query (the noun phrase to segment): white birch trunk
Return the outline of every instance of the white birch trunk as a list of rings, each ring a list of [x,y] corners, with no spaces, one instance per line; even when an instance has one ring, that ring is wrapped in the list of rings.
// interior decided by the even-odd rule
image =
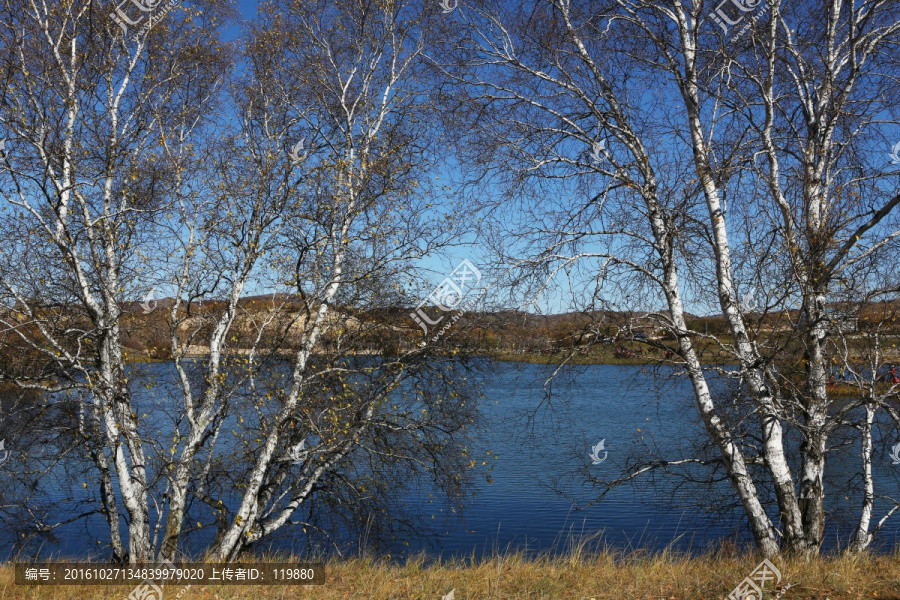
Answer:
[[[866,414],[865,419],[860,428],[861,434],[861,450],[863,485],[863,501],[856,531],[850,546],[850,551],[856,553],[863,552],[871,543],[873,536],[870,530],[870,526],[874,505],[874,483],[872,475],[872,428],[875,418],[875,407],[866,403]]]
[[[705,133],[700,113],[701,107],[700,90],[696,68],[697,58],[697,20],[688,18],[679,5],[675,12],[684,58],[684,73],[679,82],[688,119],[697,174],[702,184],[713,236],[713,248],[716,260],[716,278],[719,303],[732,331],[743,375],[752,396],[761,408],[758,412],[766,462],[775,486],[776,495],[785,528],[785,538],[790,548],[805,546],[804,533],[801,523],[801,513],[790,468],[785,455],[783,431],[779,412],[764,373],[759,367],[763,362],[750,340],[742,317],[737,306],[737,294],[732,277],[731,253],[725,217],[704,137]]]

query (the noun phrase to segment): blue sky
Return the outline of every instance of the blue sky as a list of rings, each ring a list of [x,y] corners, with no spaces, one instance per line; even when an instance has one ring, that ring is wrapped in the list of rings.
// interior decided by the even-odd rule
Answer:
[[[485,249],[476,244],[473,236],[461,236],[458,244],[446,250],[442,256],[432,256],[422,259],[417,267],[423,270],[423,276],[430,279],[435,286],[439,284],[465,259],[471,262],[485,274],[487,260],[484,255]],[[259,0],[238,0],[237,6],[244,20],[251,21],[256,17],[259,5]],[[541,312],[559,312],[560,308],[559,299],[540,302]],[[230,28],[225,38],[232,41],[240,36],[240,25],[236,24]],[[453,179],[454,173],[444,172],[439,174],[442,180]],[[488,277],[483,277],[478,289],[471,294],[476,294],[480,288],[490,283]]]
[[[483,245],[477,244],[473,237],[461,236],[457,245],[447,250],[444,255],[424,258],[416,267],[422,271],[417,274],[430,280],[433,285],[439,284],[464,259],[468,259],[485,274],[491,257],[486,254],[487,250]],[[694,313],[705,314],[718,312],[715,307],[699,306],[685,279],[685,286],[683,290],[687,310]],[[568,305],[562,298],[552,296],[538,301],[537,308],[542,312],[556,312],[565,311]],[[248,21],[256,17],[259,4],[258,0],[238,0],[237,6],[243,18]],[[437,174],[443,181],[460,179],[459,172],[451,167]],[[228,31],[227,39],[236,39],[240,34],[240,25],[236,24]],[[732,235],[740,235],[740,222],[735,221],[728,224]],[[640,306],[640,310],[660,310],[662,306]],[[746,284],[742,289],[740,283],[737,291],[740,296],[748,291]],[[884,162],[885,151],[880,146],[876,151]],[[490,275],[482,279],[481,286],[490,285]],[[740,268],[736,267],[735,274],[740,280]],[[736,211],[736,218],[741,214]],[[677,155],[677,149],[672,149]],[[647,301],[654,302],[654,298]],[[437,209],[442,209],[438,204]]]

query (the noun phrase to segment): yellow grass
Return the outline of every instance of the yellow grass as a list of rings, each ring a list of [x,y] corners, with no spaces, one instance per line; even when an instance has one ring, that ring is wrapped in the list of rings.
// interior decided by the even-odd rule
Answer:
[[[453,589],[457,600],[540,600],[544,599],[601,600],[721,600],[757,567],[760,557],[726,552],[692,557],[666,552],[654,554],[639,552],[626,555],[609,551],[590,554],[578,550],[565,557],[528,558],[521,554],[507,554],[479,561],[450,561],[428,564],[419,556],[401,564],[363,559],[331,561],[326,564],[327,584],[319,586],[237,586],[195,585],[181,596],[181,600],[268,599],[374,600],[415,599],[439,600]],[[792,586],[780,596],[784,600],[858,600],[863,599],[900,600],[900,553],[891,556],[817,557],[808,561],[801,557],[781,558],[774,562],[784,575],[779,586],[768,585],[763,600],[773,600],[788,583]],[[126,599],[133,586],[15,586],[12,565],[1,565],[0,570],[0,599]],[[174,599],[180,588],[170,583],[164,599]]]

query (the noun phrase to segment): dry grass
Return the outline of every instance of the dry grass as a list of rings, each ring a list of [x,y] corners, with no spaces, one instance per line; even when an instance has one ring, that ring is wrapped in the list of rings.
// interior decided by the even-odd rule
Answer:
[[[182,600],[267,599],[368,600],[420,599],[439,600],[453,588],[456,600],[541,600],[545,599],[600,600],[721,600],[758,565],[759,557],[729,551],[690,557],[669,552],[620,554],[609,550],[593,554],[578,549],[567,556],[529,558],[521,554],[500,555],[481,561],[449,561],[427,564],[421,556],[401,564],[361,559],[327,562],[327,584],[320,586],[236,586],[196,585],[180,596]],[[820,557],[807,561],[800,557],[776,559],[783,576],[780,586],[767,588],[763,600],[773,600],[786,585],[792,585],[781,597],[785,600],[858,600],[863,599],[900,600],[900,553],[889,556]],[[0,566],[0,599],[51,599],[126,600],[132,586],[15,586],[12,565]],[[165,600],[173,600],[180,589],[173,585]],[[273,561],[263,556],[260,561]]]

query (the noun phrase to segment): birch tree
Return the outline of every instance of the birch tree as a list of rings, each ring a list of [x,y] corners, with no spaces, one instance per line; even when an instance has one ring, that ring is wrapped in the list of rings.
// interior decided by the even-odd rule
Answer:
[[[445,216],[427,214],[435,195],[431,183],[433,132],[427,84],[419,77],[429,27],[416,7],[363,2],[348,8],[313,2],[267,6],[248,44],[246,76],[233,77],[208,13],[200,21],[212,29],[190,27],[190,11],[171,11],[151,29],[134,31],[135,15],[80,33],[92,51],[82,53],[65,28],[99,22],[88,6],[57,28],[55,8],[34,7],[25,20],[39,31],[22,42],[10,26],[8,68],[6,123],[18,136],[8,141],[4,175],[12,185],[2,214],[14,236],[3,254],[3,352],[29,357],[20,364],[4,366],[3,377],[21,387],[43,391],[67,417],[81,454],[92,461],[115,561],[175,560],[186,538],[204,527],[215,527],[214,556],[228,561],[290,524],[340,549],[354,529],[371,529],[374,541],[416,524],[399,510],[398,492],[426,477],[456,503],[468,480],[464,433],[474,417],[474,404],[456,358],[427,360],[427,352],[389,352],[387,340],[410,328],[406,321],[362,318],[362,312],[404,304],[411,262],[453,238]],[[151,317],[167,328],[172,371],[129,366],[123,329],[143,327]],[[61,78],[71,96],[56,93],[58,70],[87,80]],[[381,339],[381,357],[362,352],[372,339]],[[70,124],[66,136],[53,126],[58,120]],[[37,69],[42,87],[27,87]],[[63,521],[41,523],[45,534]]]
[[[803,355],[808,366],[803,388],[791,390],[804,440],[800,448],[802,459],[799,486],[804,532],[810,544],[820,546],[825,522],[825,467],[829,434],[844,424],[844,418],[865,403],[868,423],[872,407],[863,395],[834,414],[835,400],[828,395],[836,339],[840,337],[841,313],[857,314],[855,308],[896,295],[896,284],[890,276],[880,281],[885,287],[872,294],[866,274],[875,263],[896,261],[897,218],[894,210],[900,202],[900,191],[891,180],[884,134],[894,119],[881,117],[894,103],[885,99],[896,91],[892,53],[900,32],[900,14],[891,3],[838,2],[833,4],[798,7],[771,5],[771,18],[754,33],[752,40],[762,52],[754,57],[728,56],[724,66],[748,84],[736,94],[759,151],[759,174],[767,186],[769,210],[763,208],[787,255],[794,292],[801,302],[799,330],[803,338]],[[857,378],[873,383],[873,376],[855,370]],[[833,306],[843,306],[835,320]],[[864,442],[863,455],[871,455]]]
[[[451,379],[436,363],[425,363],[421,354],[388,357],[374,365],[368,358],[348,360],[347,355],[362,338],[359,323],[346,309],[375,307],[400,298],[399,289],[385,290],[381,281],[400,283],[403,267],[447,237],[426,215],[431,186],[420,176],[433,160],[425,152],[433,142],[428,90],[422,77],[424,49],[432,29],[424,12],[410,4],[360,1],[346,6],[306,1],[278,4],[263,14],[249,51],[254,70],[246,106],[257,111],[248,121],[254,141],[282,152],[305,153],[299,173],[285,173],[284,178],[302,177],[305,193],[293,200],[278,250],[289,266],[285,279],[302,304],[290,369],[277,407],[267,416],[238,506],[213,548],[220,559],[229,559],[286,524],[313,500],[316,488],[333,489],[325,485],[339,469],[358,469],[360,459],[383,476],[401,464],[415,473],[421,466],[456,490],[461,447],[446,435],[459,431],[466,422],[465,394],[437,395],[429,377],[450,383]],[[325,335],[333,337],[338,356],[321,365],[314,358],[314,348]],[[353,493],[371,493],[386,484],[372,476]],[[304,445],[310,435],[319,440],[313,449]],[[300,455],[299,471],[292,466],[290,457]],[[420,405],[419,418],[409,409]]]
[[[646,319],[669,331],[678,365],[690,379],[700,417],[720,456],[644,462],[604,488],[624,483],[652,469],[703,464],[723,467],[745,511],[758,548],[769,557],[785,549],[817,549],[822,540],[824,446],[819,424],[811,428],[814,401],[806,404],[807,421],[794,420],[793,399],[777,375],[788,355],[771,349],[776,336],[757,340],[760,321],[750,308],[742,308],[735,275],[752,272],[735,268],[733,230],[745,225],[730,218],[726,198],[752,199],[753,186],[741,178],[754,157],[752,145],[760,142],[757,101],[736,78],[740,60],[758,60],[759,48],[745,41],[728,46],[703,3],[619,1],[603,3],[537,2],[514,8],[479,2],[463,15],[467,43],[458,52],[458,62],[475,73],[448,67],[448,74],[478,99],[468,153],[472,160],[498,166],[493,172],[512,198],[535,190],[540,202],[513,229],[540,250],[527,257],[507,254],[508,261],[527,264],[521,282],[542,278],[533,289],[544,290],[557,275],[596,283],[585,289],[590,308],[649,309]],[[781,55],[770,42],[771,63],[815,61],[820,48],[834,48],[833,65],[854,63],[862,50],[884,54],[896,26],[885,4],[858,6],[848,19],[848,8],[839,3],[821,14],[834,23],[831,42],[813,37],[811,21],[804,21],[809,39]],[[687,327],[684,297],[724,314],[731,336],[712,341],[740,367],[736,373],[720,372],[740,381],[758,423],[754,444],[731,417],[727,398],[714,398],[697,347],[710,337]],[[795,271],[754,262],[757,285],[767,290],[763,309],[788,308],[792,299],[802,297]],[[798,453],[805,457],[799,481],[792,471],[784,428],[787,421],[807,436]],[[780,226],[749,229],[741,257],[755,246],[763,253],[772,235],[781,248]],[[811,76],[798,74],[790,87],[843,115],[848,111],[829,104]],[[771,40],[790,35],[797,22],[782,17],[772,5]],[[802,333],[814,322],[821,338],[826,328],[824,299],[817,314],[807,314],[793,323]],[[762,489],[772,487],[780,518],[777,525],[768,518]],[[878,210],[850,218],[861,224],[889,214],[893,205],[888,200]],[[761,197],[759,214],[782,213]],[[804,243],[795,243],[797,261],[808,259]],[[872,241],[879,248],[889,247],[893,233]],[[806,382],[822,381],[822,366],[812,370]],[[808,360],[823,365],[823,356],[816,350]],[[757,219],[752,210],[737,210],[737,214]],[[874,78],[888,89],[890,78]],[[655,301],[664,305],[665,312],[650,307]],[[736,103],[748,110],[736,116]]]
[[[7,308],[2,322],[8,344],[42,358],[38,372],[7,374],[18,386],[50,393],[84,390],[84,419],[79,426],[99,479],[114,559],[147,560],[149,535],[146,458],[131,395],[122,342],[123,296],[140,292],[133,282],[143,267],[137,252],[147,241],[152,215],[165,207],[183,175],[185,148],[203,122],[217,73],[221,73],[226,62],[213,45],[216,7],[207,12],[206,35],[188,38],[182,26],[165,23],[127,36],[96,3],[59,3],[8,2],[3,5],[2,48],[5,77],[0,121],[5,143],[2,169],[4,230],[9,234],[1,252],[0,285]],[[167,17],[183,25],[194,9],[177,9]],[[128,540],[124,542],[119,519],[120,509],[128,514]],[[162,155],[164,145],[182,161]]]

